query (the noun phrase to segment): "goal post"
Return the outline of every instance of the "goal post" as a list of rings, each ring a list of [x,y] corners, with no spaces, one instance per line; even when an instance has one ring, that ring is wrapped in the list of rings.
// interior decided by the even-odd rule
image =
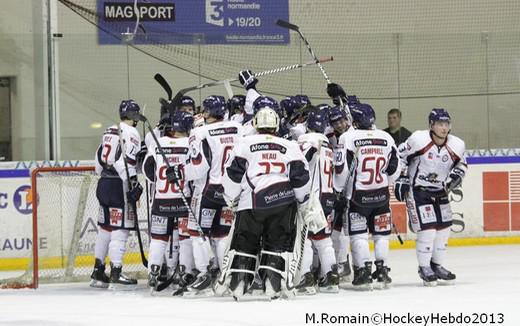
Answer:
[[[31,181],[32,221],[31,226],[26,226],[32,228],[32,249],[28,257],[19,259],[18,268],[22,275],[0,280],[0,288],[35,288],[44,283],[88,282],[94,263],[94,250],[98,229],[97,223],[100,212],[100,208],[96,195],[97,183],[99,179],[92,166],[81,166],[79,167],[42,167],[33,169],[31,173]],[[142,265],[135,232],[131,232],[127,245],[127,251],[124,257],[123,268],[126,273],[138,278],[146,277],[146,270]],[[146,196],[142,196],[141,204],[138,210],[138,215],[146,253],[148,246],[148,241],[146,231],[147,227]]]

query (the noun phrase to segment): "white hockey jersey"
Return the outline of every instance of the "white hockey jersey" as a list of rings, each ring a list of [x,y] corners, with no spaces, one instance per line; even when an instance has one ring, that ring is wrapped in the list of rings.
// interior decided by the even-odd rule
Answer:
[[[222,176],[224,172],[224,164],[231,153],[234,147],[242,137],[242,126],[236,122],[232,121],[221,121],[202,126],[194,129],[191,132],[189,141],[190,145],[190,162],[185,167],[185,180],[195,180],[194,186],[195,186],[197,193],[201,193],[211,200],[224,203],[222,196]]]
[[[350,194],[353,201],[360,205],[376,205],[389,200],[388,186],[399,176],[400,170],[399,160],[394,140],[389,134],[382,130],[376,129],[366,130],[350,128],[347,132],[343,133],[340,137],[336,148],[335,159],[335,170],[334,187],[336,191],[340,192],[344,189],[348,182],[347,194]]]
[[[125,186],[127,177],[124,160],[120,146],[118,131],[118,125],[113,125],[105,130],[101,143],[96,152],[95,163],[95,169],[96,173],[104,177],[119,177],[124,181],[123,183]],[[137,174],[136,167],[136,155],[140,149],[141,139],[139,133],[136,128],[122,122],[118,124],[125,149],[125,155],[127,163],[129,176],[132,177]]]
[[[404,143],[399,146],[399,156],[404,167],[407,167],[407,171],[412,187],[422,187],[434,191],[443,189],[443,184],[452,169],[456,167],[465,172],[467,169],[467,164],[464,155],[465,149],[465,145],[464,141],[457,137],[449,134],[444,144],[440,146],[436,145],[433,141],[429,130],[415,131]]]
[[[244,137],[232,152],[227,162],[223,180],[223,184],[226,196],[232,199],[239,198],[238,210],[257,209],[264,209],[291,204],[296,200],[302,202],[308,198],[310,190],[308,164],[297,143],[271,135],[263,134]]]
[[[309,165],[309,171],[311,182],[311,191],[315,193],[322,203],[322,206],[334,206],[333,173],[333,161],[334,155],[327,138],[324,134],[316,133],[313,132],[302,135],[298,138],[298,143]],[[326,203],[327,200],[332,201],[331,203]]]
[[[155,184],[155,189],[154,198],[159,199],[182,199],[181,190],[186,198],[191,197],[191,191],[189,187],[185,186],[186,180],[179,181],[180,190],[176,184],[169,183],[166,178],[166,169],[168,167],[154,141],[148,148],[148,152],[143,163],[143,168],[147,180]],[[188,161],[190,156],[189,151],[189,144],[188,137],[176,138],[165,136],[158,139],[161,146],[170,166],[184,164]]]

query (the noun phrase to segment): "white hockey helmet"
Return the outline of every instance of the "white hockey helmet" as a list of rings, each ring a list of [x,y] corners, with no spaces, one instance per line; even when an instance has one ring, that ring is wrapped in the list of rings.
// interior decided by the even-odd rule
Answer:
[[[270,129],[276,132],[278,131],[279,127],[280,120],[278,114],[272,108],[264,107],[258,111],[255,115],[253,119],[253,125],[256,130],[266,129]]]

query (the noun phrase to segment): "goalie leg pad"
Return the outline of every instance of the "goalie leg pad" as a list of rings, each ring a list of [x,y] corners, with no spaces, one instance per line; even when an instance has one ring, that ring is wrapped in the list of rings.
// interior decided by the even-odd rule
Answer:
[[[274,299],[279,297],[290,298],[295,296],[294,285],[294,276],[298,266],[298,262],[295,260],[292,252],[285,252],[279,253],[265,250],[261,250],[261,262],[258,269],[265,283],[266,295]]]
[[[232,291],[235,298],[244,295],[254,279],[257,257],[258,256],[231,250],[233,258],[229,272],[231,274],[231,278],[229,286],[230,290]]]

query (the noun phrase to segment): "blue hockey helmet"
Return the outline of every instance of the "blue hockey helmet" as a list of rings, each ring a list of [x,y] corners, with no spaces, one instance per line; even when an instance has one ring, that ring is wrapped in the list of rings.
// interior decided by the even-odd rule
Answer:
[[[356,95],[350,95],[352,96],[347,96],[347,104],[349,107],[352,106],[358,105],[360,102]]]
[[[188,112],[178,110],[171,114],[168,120],[165,124],[164,129],[166,131],[176,131],[178,132],[189,133],[193,126],[194,118],[192,114]]]
[[[315,109],[316,110],[320,112],[325,114],[328,120],[328,116],[332,108],[329,104],[324,103],[316,106]]]
[[[273,110],[278,114],[279,118],[281,118],[283,114],[281,109],[277,101],[274,99],[270,97],[266,96],[259,96],[253,103],[253,111],[256,116],[257,111],[258,112],[263,108],[269,108]]]
[[[193,113],[195,110],[195,102],[192,97],[186,96],[182,96],[180,102],[179,108],[181,109],[184,107],[190,107]]]
[[[436,122],[446,122],[451,123],[451,118],[448,112],[448,111],[443,108],[433,108],[428,117],[428,121],[430,125],[431,125]]]
[[[121,120],[126,119],[134,120],[135,121],[139,121],[140,106],[139,108],[139,106],[134,100],[130,99],[128,100],[124,100],[120,103],[119,110],[119,115]]]
[[[203,101],[202,107],[203,105],[203,110],[209,114],[209,116],[214,117],[218,119],[220,119],[224,117],[226,113],[226,102],[224,97],[222,96],[213,95],[208,97]]]
[[[229,111],[233,112],[239,110],[239,111],[243,111],[244,109],[246,98],[244,95],[234,95],[234,96],[227,100],[227,107]]]
[[[332,108],[331,108],[329,112],[329,124],[331,124],[331,125],[338,121],[342,119],[347,119],[347,115],[344,109],[343,110],[340,106],[336,106]]]
[[[376,118],[375,113],[373,109],[369,104],[363,103],[359,103],[354,107],[350,109],[352,117],[354,123],[358,129],[367,129],[371,128],[374,123]]]
[[[328,116],[326,112],[321,110],[314,110],[309,113],[309,114],[306,121],[307,125],[307,128],[311,130],[319,133],[323,133],[328,123]]]

